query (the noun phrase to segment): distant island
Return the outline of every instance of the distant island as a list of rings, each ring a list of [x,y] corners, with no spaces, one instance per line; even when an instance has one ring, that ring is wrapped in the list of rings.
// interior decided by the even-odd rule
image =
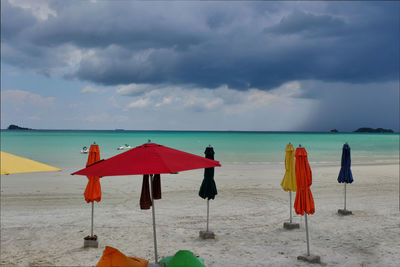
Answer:
[[[354,131],[354,132],[365,133],[392,133],[395,132],[391,129],[376,128],[376,129],[364,127],[362,128],[360,128]]]
[[[333,129],[329,131],[333,133],[337,133],[340,132],[336,129]]]
[[[33,130],[30,128],[26,128],[11,124],[7,129],[10,130]]]

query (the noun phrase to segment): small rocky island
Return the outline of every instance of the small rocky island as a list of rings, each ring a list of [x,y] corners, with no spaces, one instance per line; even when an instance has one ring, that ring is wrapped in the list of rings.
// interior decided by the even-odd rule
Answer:
[[[354,131],[354,132],[365,133],[392,133],[395,132],[391,129],[376,128],[376,129],[364,127],[362,128],[360,128]]]
[[[21,127],[17,125],[12,124],[6,129],[9,130],[32,130],[31,128],[27,128]]]

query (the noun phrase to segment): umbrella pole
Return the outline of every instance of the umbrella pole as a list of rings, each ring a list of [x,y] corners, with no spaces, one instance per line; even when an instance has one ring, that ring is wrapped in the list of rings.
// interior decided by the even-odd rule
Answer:
[[[155,257],[155,262],[157,265],[158,261],[157,248],[156,231],[155,214],[155,202],[153,198],[153,180],[154,176],[152,175],[150,175],[151,179],[150,184],[151,197],[152,203],[152,210],[153,228],[154,245]]]
[[[289,191],[290,201],[290,206],[289,204],[290,212],[290,223],[292,223],[292,209],[291,204],[292,206],[291,202],[292,204],[292,193],[293,192]]]
[[[307,256],[310,256],[309,241],[309,235],[308,228],[307,217],[307,213],[305,213],[305,221],[306,231],[307,247]]]
[[[93,225],[94,211],[94,201],[92,202],[92,206],[91,221],[91,237],[93,237]]]
[[[207,225],[206,230],[208,233],[209,229],[209,199],[207,199]]]
[[[344,211],[346,211],[346,181],[344,184]]]

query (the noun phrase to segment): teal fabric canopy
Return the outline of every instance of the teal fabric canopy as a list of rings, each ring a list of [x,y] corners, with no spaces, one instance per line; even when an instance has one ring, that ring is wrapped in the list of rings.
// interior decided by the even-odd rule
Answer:
[[[174,256],[170,256],[163,258],[160,262],[161,264],[165,264],[166,267],[205,267],[204,261],[202,258],[194,256],[194,255],[191,251],[185,250],[179,250]]]

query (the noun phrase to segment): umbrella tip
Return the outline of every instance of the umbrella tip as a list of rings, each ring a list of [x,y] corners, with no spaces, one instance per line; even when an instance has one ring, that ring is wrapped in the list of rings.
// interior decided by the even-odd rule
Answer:
[[[303,145],[299,144],[299,148],[303,147],[301,146]]]
[[[96,145],[96,142],[94,140],[93,145]]]
[[[150,140],[149,138],[147,143],[151,143],[151,138]]]
[[[208,146],[210,149],[212,147],[210,143]]]

